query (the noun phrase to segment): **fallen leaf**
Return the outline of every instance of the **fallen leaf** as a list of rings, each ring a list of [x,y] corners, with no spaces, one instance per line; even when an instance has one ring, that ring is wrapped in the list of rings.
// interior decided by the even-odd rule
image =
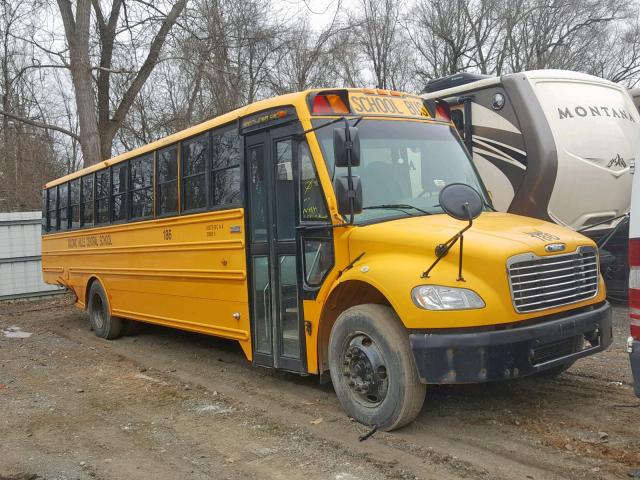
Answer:
[[[311,419],[310,424],[316,425],[321,423],[322,421],[323,423],[323,418],[317,418],[319,419],[312,420]]]

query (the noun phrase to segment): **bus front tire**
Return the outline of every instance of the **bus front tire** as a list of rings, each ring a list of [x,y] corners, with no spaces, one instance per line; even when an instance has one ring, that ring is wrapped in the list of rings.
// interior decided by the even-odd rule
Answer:
[[[344,409],[350,417],[363,424],[377,427],[382,430],[390,431],[401,427],[413,421],[422,408],[426,392],[426,386],[420,382],[416,365],[410,346],[408,333],[393,310],[387,306],[375,304],[366,304],[349,308],[338,317],[332,329],[329,342],[329,365],[332,382],[338,398]]]
[[[113,317],[109,310],[109,306],[106,294],[103,288],[99,282],[95,281],[91,286],[89,294],[89,318],[90,324],[96,336],[106,339],[115,339],[121,336],[123,329],[123,320],[117,317]]]

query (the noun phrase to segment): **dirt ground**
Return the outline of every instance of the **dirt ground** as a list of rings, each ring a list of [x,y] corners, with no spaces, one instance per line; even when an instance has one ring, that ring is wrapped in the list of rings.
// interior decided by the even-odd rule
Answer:
[[[357,438],[368,429],[346,418],[330,385],[319,386],[316,378],[275,373],[248,365],[236,343],[149,325],[140,334],[115,341],[98,340],[89,329],[86,315],[69,305],[71,299],[59,296],[38,300],[0,303],[0,480],[53,479],[333,479],[337,480],[402,479],[592,479],[627,478],[640,468],[640,400],[633,395],[625,341],[628,334],[627,309],[617,307],[615,313],[615,344],[607,352],[582,360],[556,380],[528,379],[486,385],[431,387],[419,418],[408,427],[391,433],[378,432],[362,443]]]

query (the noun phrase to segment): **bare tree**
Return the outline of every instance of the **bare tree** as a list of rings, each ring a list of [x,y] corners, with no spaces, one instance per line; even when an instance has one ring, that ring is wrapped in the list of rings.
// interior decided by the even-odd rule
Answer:
[[[351,21],[353,26],[355,39],[362,52],[363,56],[371,67],[376,87],[385,89],[389,88],[398,89],[402,88],[407,82],[401,63],[408,60],[406,51],[401,53],[402,37],[400,26],[400,4],[398,0],[360,0],[358,12],[353,13]]]
[[[55,148],[56,137],[50,129],[43,130],[39,127],[46,127],[48,114],[39,101],[36,92],[41,90],[42,86],[37,69],[32,68],[30,45],[21,38],[32,34],[33,29],[32,20],[42,6],[39,2],[28,3],[15,0],[0,0],[0,112],[2,120],[0,126],[0,210],[28,209],[38,209],[40,205],[40,187],[45,179],[62,172],[58,167]],[[18,120],[23,118],[27,119],[27,123]]]
[[[279,61],[274,64],[269,77],[270,89],[276,94],[281,94],[304,90],[310,88],[325,86],[332,86],[337,80],[337,73],[332,64],[332,56],[335,52],[336,44],[331,43],[332,38],[343,28],[339,27],[334,16],[334,21],[326,28],[319,32],[315,32],[311,29],[308,19],[302,19],[288,31],[286,41],[283,47],[283,54]]]
[[[600,32],[613,22],[624,18],[628,13],[629,2],[625,0],[554,0],[550,2],[546,0],[530,0],[516,3],[514,8],[508,13],[507,20],[511,25],[507,44],[510,51],[508,62],[511,71],[517,71],[548,68],[564,68],[581,70],[584,55],[592,49],[598,48],[597,40]]]
[[[119,33],[118,28],[124,28],[130,32],[133,27],[129,22],[127,15],[123,15],[122,24],[120,24],[122,14],[126,9],[126,3],[122,0],[114,0],[107,16],[103,13],[102,6],[98,0],[77,0],[74,13],[71,0],[57,0],[63,23],[69,51],[68,62],[75,93],[76,107],[82,141],[81,143],[85,164],[90,165],[110,156],[115,135],[139,92],[157,63],[161,49],[168,34],[184,8],[187,0],[177,0],[166,15],[162,14],[159,28],[149,43],[146,58],[135,72],[126,90],[117,102],[111,95],[111,76],[118,72],[113,66],[114,44]],[[93,68],[90,56],[91,34],[91,13],[93,8],[96,18],[100,51],[98,68]],[[92,73],[94,69],[98,71],[95,82]],[[97,102],[94,91],[94,84],[97,91]]]
[[[589,73],[632,87],[640,83],[640,12],[636,12],[625,21],[617,22],[601,32],[597,40],[600,48],[591,50],[583,59],[584,69]]]

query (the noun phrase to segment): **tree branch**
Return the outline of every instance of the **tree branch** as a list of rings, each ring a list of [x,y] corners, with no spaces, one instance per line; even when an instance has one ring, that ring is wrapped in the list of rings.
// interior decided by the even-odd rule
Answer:
[[[67,135],[80,142],[80,136],[72,131],[56,125],[40,122],[23,117],[0,109],[0,115],[3,115],[23,123],[39,128],[58,131]]]

